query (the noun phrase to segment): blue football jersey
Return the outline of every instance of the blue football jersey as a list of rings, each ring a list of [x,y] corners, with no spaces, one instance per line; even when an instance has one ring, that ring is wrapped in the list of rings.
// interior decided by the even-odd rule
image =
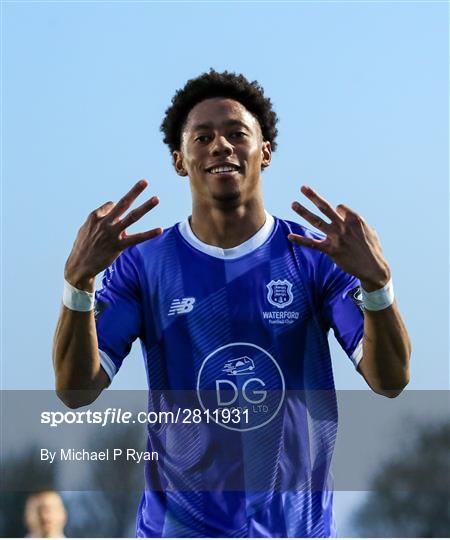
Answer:
[[[328,537],[336,535],[332,507],[332,481],[330,465],[337,429],[336,398],[327,336],[330,328],[356,367],[362,356],[363,315],[358,298],[360,281],[342,271],[329,257],[319,251],[295,245],[286,238],[291,232],[318,239],[322,237],[300,225],[266,215],[265,225],[251,238],[236,248],[224,249],[208,245],[195,238],[188,220],[165,231],[160,237],[125,250],[104,274],[102,288],[96,293],[98,342],[102,366],[111,379],[116,375],[136,338],[141,341],[149,385],[149,411],[182,413],[178,421],[148,425],[148,449],[159,453],[159,461],[146,463],[145,487],[137,517],[137,537]]]

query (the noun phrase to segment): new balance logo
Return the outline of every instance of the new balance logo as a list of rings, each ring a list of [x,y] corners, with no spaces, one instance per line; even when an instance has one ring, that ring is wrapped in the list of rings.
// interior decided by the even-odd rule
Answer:
[[[183,314],[191,312],[193,309],[196,298],[192,297],[187,297],[180,299],[177,298],[172,301],[168,314],[170,316],[178,314]]]

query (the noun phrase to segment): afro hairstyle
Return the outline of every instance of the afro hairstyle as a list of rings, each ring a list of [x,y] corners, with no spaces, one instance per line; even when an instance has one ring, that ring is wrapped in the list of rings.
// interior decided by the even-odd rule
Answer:
[[[206,72],[195,78],[188,80],[184,87],[176,92],[169,107],[165,110],[165,116],[160,128],[164,136],[164,143],[168,145],[171,154],[176,150],[180,149],[182,132],[189,113],[194,106],[203,100],[216,97],[230,98],[239,102],[251,113],[255,116],[259,123],[264,141],[270,141],[272,152],[276,149],[276,138],[278,131],[276,127],[278,120],[276,113],[272,109],[272,103],[270,98],[264,96],[264,91],[257,80],[250,82],[241,74],[232,73],[225,71],[220,73],[211,68]]]

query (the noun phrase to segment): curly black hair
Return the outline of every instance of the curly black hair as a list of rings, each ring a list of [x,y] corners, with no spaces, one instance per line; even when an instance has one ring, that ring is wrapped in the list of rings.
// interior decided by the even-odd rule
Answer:
[[[166,109],[165,116],[160,128],[164,135],[164,143],[168,145],[171,153],[180,149],[182,131],[190,110],[197,104],[203,100],[216,97],[231,98],[242,104],[248,111],[254,115],[259,122],[264,140],[270,142],[273,152],[276,148],[276,138],[278,131],[276,127],[278,120],[276,113],[272,109],[272,103],[270,98],[264,96],[264,91],[258,81],[249,82],[243,75],[225,71],[220,73],[211,68],[206,72],[195,78],[188,80],[184,87],[178,90],[172,99],[171,106]]]

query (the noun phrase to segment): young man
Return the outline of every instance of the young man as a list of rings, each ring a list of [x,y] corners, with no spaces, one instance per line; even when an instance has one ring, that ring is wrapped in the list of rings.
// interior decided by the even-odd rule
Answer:
[[[78,234],[65,268],[64,302],[55,337],[54,358],[57,395],[74,408],[94,400],[116,374],[135,339],[140,337],[147,368],[151,410],[174,410],[176,404],[188,402],[201,422],[149,428],[149,448],[162,453],[158,466],[146,469],[146,487],[137,518],[137,536],[231,536],[292,537],[335,536],[329,470],[336,429],[336,404],[327,335],[330,328],[373,391],[394,398],[408,383],[410,342],[394,299],[390,271],[376,234],[358,214],[342,204],[335,208],[308,186],[301,191],[329,221],[295,202],[291,208],[324,234],[315,233],[298,224],[272,217],[264,210],[260,174],[270,163],[277,133],[275,112],[257,82],[249,82],[241,75],[211,71],[191,80],[175,95],[161,127],[178,175],[189,177],[192,193],[192,216],[164,232],[160,228],[128,236],[125,230],[160,202],[154,197],[122,217],[147,184],[143,179],[116,204],[109,202],[92,212]],[[95,275],[106,269],[102,287],[96,294],[96,322],[93,309]],[[70,391],[84,389],[83,398]]]
[[[67,520],[67,513],[63,502],[60,495],[55,491],[49,490],[36,493],[29,496],[26,502],[24,514],[24,519],[28,532],[27,537],[36,538],[65,538],[64,530]]]

